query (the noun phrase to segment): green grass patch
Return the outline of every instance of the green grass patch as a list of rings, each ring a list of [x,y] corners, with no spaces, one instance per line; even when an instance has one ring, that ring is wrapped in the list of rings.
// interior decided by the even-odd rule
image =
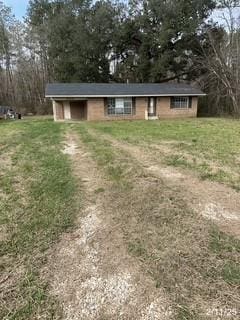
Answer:
[[[147,253],[141,240],[140,239],[136,239],[132,242],[129,242],[128,245],[128,251],[133,255],[137,257],[146,257]]]
[[[209,247],[212,252],[219,255],[231,253],[234,257],[234,255],[237,256],[240,254],[240,241],[237,239],[222,232],[217,228],[212,228],[211,231],[210,236]]]
[[[106,190],[104,188],[100,187],[99,189],[98,187],[95,191],[96,194],[102,193]]]
[[[9,278],[13,283],[10,291],[8,281],[4,284],[6,292],[1,303],[0,319],[31,319],[45,316],[49,319],[58,312],[56,302],[49,295],[47,285],[39,276],[39,272],[46,262],[47,250],[58,239],[60,234],[73,226],[74,216],[79,204],[76,199],[76,182],[72,174],[69,158],[61,153],[61,144],[64,137],[64,126],[56,124],[49,120],[41,121],[35,121],[9,122],[0,127],[0,133],[2,137],[0,158],[3,157],[5,167],[0,176],[0,221],[1,227],[4,231],[4,236],[1,242],[1,271],[6,277],[10,274]]]
[[[240,268],[239,263],[235,263],[231,262],[229,263],[228,263],[223,267],[222,274],[224,280],[230,284],[235,284],[233,285],[239,286],[240,284]]]
[[[170,298],[176,314],[176,319],[207,319],[205,306],[210,307],[217,302],[225,308],[236,308],[240,294],[236,289],[239,279],[238,263],[240,256],[239,248],[240,242],[222,232],[213,224],[191,210],[182,196],[181,190],[176,187],[165,185],[163,181],[143,172],[142,167],[129,155],[116,148],[99,135],[91,135],[87,129],[93,127],[102,132],[109,133],[120,139],[129,139],[133,144],[140,143],[133,140],[137,138],[137,127],[141,133],[143,122],[129,122],[123,123],[115,122],[110,124],[102,123],[78,125],[74,127],[80,134],[84,142],[103,171],[113,183],[112,189],[109,201],[110,210],[114,213],[114,220],[122,231],[129,253],[141,261],[145,269],[154,280],[157,288],[163,288]],[[122,186],[131,184],[131,188],[122,188]],[[116,168],[116,173],[109,168]],[[161,125],[153,124],[153,128]],[[144,126],[150,126],[152,123]]]
[[[108,134],[119,140],[128,142],[134,144],[139,144],[144,146],[153,145],[157,145],[161,146],[163,144],[172,150],[172,155],[168,154],[165,159],[164,154],[158,150],[160,158],[164,160],[170,165],[182,167],[195,171],[203,178],[225,183],[239,190],[240,186],[240,177],[238,168],[240,163],[240,121],[229,119],[216,119],[199,118],[195,119],[183,119],[152,121],[121,121],[92,123],[90,126],[102,133]]]
[[[82,124],[80,125],[71,125],[80,135],[83,142],[88,145],[88,146],[94,155],[94,160],[96,160],[99,166],[105,170],[112,181],[114,181],[117,185],[127,189],[131,188],[131,181],[125,178],[128,174],[129,165],[128,158],[124,152],[122,152],[119,158],[119,152],[113,148],[111,146],[107,140],[94,138],[88,131],[88,124]]]

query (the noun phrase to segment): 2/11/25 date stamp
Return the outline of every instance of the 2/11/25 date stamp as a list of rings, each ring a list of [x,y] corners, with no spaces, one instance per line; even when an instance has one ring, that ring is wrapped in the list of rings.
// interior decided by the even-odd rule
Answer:
[[[208,316],[214,317],[217,320],[226,320],[224,319],[232,320],[239,319],[240,315],[240,309],[236,308],[220,307],[215,307],[211,308],[208,308],[206,314]]]

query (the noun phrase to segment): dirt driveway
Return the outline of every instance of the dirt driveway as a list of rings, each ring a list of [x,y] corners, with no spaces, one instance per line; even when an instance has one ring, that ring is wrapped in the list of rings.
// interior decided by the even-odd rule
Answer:
[[[111,192],[109,183],[103,176],[75,133],[67,134],[65,149],[62,151],[71,157],[75,174],[84,187],[85,197],[82,207],[83,211],[78,218],[76,230],[72,233],[64,235],[60,242],[54,249],[55,254],[50,262],[51,268],[51,274],[50,281],[53,294],[58,297],[63,306],[64,320],[87,319],[140,319],[144,320],[157,319],[172,319],[173,311],[164,290],[157,288],[151,277],[143,272],[138,261],[128,254],[123,243],[122,234],[118,230],[118,226],[112,217],[111,206],[109,206],[108,194]]]
[[[139,146],[121,142],[106,135],[101,135],[115,147],[125,151],[139,163],[139,165],[143,167],[145,171],[159,178],[163,179],[166,184],[178,186],[182,192],[182,196],[193,210],[218,224],[222,230],[240,239],[240,197],[238,192],[231,188],[219,183],[201,180],[195,175],[186,170],[181,170],[168,166],[162,164],[158,156],[162,154],[160,149],[157,153],[149,149],[148,152]],[[97,135],[92,129],[91,133]]]
[[[121,197],[117,194],[122,188],[116,189],[99,165],[98,161],[74,131],[69,128],[63,152],[70,157],[75,175],[79,183],[79,188],[84,194],[81,211],[76,222],[75,232],[65,234],[54,248],[49,261],[48,276],[52,293],[60,301],[63,311],[63,318],[67,320],[90,319],[137,319],[141,320],[194,319],[194,314],[203,315],[203,319],[227,319],[224,311],[221,316],[213,310],[233,310],[228,319],[237,319],[235,309],[239,297],[237,293],[233,294],[232,287],[224,280],[215,281],[210,277],[203,278],[214,267],[218,273],[225,266],[224,254],[208,256],[208,219],[217,223],[224,230],[239,237],[239,217],[240,201],[236,192],[219,184],[200,181],[195,177],[162,165],[155,156],[138,147],[122,143],[105,136],[100,137],[119,153],[125,153],[130,161],[136,162],[136,166],[126,169],[132,172],[139,170],[138,177],[133,179],[134,188],[128,186]],[[186,202],[198,215],[191,215],[189,210],[182,205]],[[180,192],[175,200],[173,194],[176,187]],[[96,131],[90,134],[96,137]]]

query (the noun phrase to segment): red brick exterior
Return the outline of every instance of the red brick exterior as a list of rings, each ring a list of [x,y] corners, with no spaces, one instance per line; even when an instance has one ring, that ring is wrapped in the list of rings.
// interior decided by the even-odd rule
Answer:
[[[147,98],[136,98],[136,113],[133,115],[107,115],[105,111],[105,109],[104,98],[89,98],[87,103],[88,107],[88,114],[87,119],[91,121],[106,120],[122,120],[120,119],[129,120],[140,120],[145,119],[145,110],[147,110]]]
[[[156,114],[159,119],[164,118],[178,118],[183,117],[181,118],[192,117],[196,117],[197,115],[198,98],[196,97],[192,97],[192,106],[191,108],[181,109],[171,109],[170,106],[171,102],[171,98],[169,97],[158,97],[157,100],[156,110]]]
[[[136,107],[136,111],[134,115],[107,115],[105,111],[105,107],[104,98],[88,98],[86,102],[87,105],[85,113],[85,119],[89,121],[112,120],[142,120],[147,119],[148,103],[148,97],[137,97],[135,101]],[[196,117],[197,113],[198,97],[192,97],[192,108],[180,109],[170,109],[171,97],[157,97],[156,110],[156,117],[160,119],[167,118],[192,117]],[[54,111],[54,116],[55,120],[62,120],[64,113],[64,105],[60,102],[55,102]],[[75,116],[78,113],[74,112]]]

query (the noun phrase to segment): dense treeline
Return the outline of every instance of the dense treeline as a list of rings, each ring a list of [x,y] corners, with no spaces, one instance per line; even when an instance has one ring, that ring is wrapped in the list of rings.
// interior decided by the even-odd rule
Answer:
[[[24,22],[17,21],[9,9],[0,0],[0,105],[15,105],[22,111],[44,113],[49,110],[44,98],[45,83],[53,81],[70,82],[147,82],[181,81],[199,84],[209,95],[202,104],[202,110],[207,113],[218,114],[226,113],[240,115],[240,28],[232,9],[239,6],[238,0],[134,0],[124,1],[97,0],[31,0]],[[210,18],[216,8],[224,8],[224,28],[220,23],[214,23]]]

